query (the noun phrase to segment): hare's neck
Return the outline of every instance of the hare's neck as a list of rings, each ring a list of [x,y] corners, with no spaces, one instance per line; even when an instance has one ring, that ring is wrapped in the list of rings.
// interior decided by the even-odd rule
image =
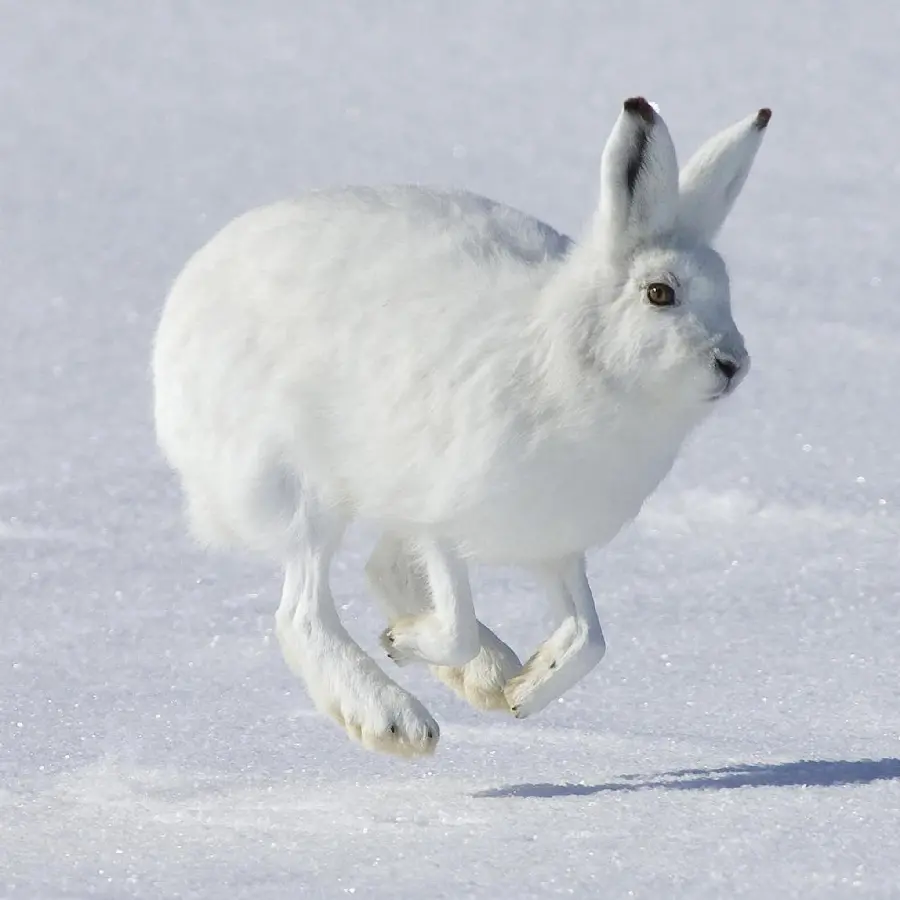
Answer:
[[[544,376],[550,384],[570,397],[586,390],[593,390],[608,379],[601,360],[597,358],[596,352],[600,342],[603,274],[584,248],[576,246],[549,276],[537,300],[535,312],[535,344],[540,347],[540,359]]]

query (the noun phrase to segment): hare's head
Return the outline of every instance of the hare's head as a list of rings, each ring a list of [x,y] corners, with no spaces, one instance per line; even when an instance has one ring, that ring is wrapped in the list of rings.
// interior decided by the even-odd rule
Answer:
[[[718,134],[700,148],[679,174],[675,149],[665,123],[651,104],[641,98],[627,99],[602,156],[600,204],[591,243],[594,265],[599,264],[602,320],[591,351],[609,372],[662,399],[693,406],[726,395],[735,388],[749,367],[749,355],[731,313],[729,280],[724,261],[711,246],[744,183],[771,115],[766,108]]]

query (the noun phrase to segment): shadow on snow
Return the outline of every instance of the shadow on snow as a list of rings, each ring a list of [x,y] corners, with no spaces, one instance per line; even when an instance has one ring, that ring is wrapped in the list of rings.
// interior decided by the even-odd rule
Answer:
[[[592,785],[578,784],[526,783],[479,791],[473,796],[481,798],[520,797],[524,798],[586,796],[609,792],[634,792],[653,789],[668,790],[718,790],[751,787],[829,787],[870,784],[877,781],[900,779],[900,758],[884,758],[879,760],[832,761],[822,760],[802,760],[793,762],[773,764],[740,765],[718,768],[676,770],[652,775],[624,775],[614,782]]]

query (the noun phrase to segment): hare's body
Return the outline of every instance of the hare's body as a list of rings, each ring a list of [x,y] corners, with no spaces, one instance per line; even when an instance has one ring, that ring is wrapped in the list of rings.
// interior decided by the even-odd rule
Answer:
[[[587,376],[583,333],[566,334],[567,328],[584,328],[581,316],[559,321],[561,266],[573,244],[536,220],[472,195],[396,189],[329,192],[255,211],[232,223],[191,261],[173,290],[157,343],[159,432],[161,445],[190,488],[198,532],[279,553],[302,492],[312,492],[320,504],[398,532],[446,539],[463,555],[491,562],[522,563],[555,559],[605,542],[631,518],[668,469],[691,420],[685,410],[660,408],[653,416],[616,401],[619,389]]]
[[[156,431],[165,454],[180,475],[196,533],[209,542],[251,547],[284,563],[287,573],[277,629],[285,658],[305,679],[316,703],[369,747],[404,753],[428,752],[437,741],[437,726],[417,701],[390,681],[351,640],[336,618],[328,586],[328,565],[347,523],[361,518],[384,533],[367,571],[392,625],[382,640],[394,661],[429,661],[443,679],[481,707],[510,706],[518,716],[537,711],[582,677],[604,654],[603,638],[584,571],[584,550],[607,542],[632,518],[669,469],[685,436],[746,367],[746,351],[729,313],[725,268],[708,243],[739,190],[769,116],[758,116],[730,129],[699,153],[677,184],[678,169],[665,126],[646,103],[630,100],[605,151],[602,205],[584,241],[577,244],[529,216],[477,196],[408,187],[325,191],[249,213],[229,225],[190,261],[171,292],[155,344]],[[559,611],[560,625],[520,673],[515,654],[475,618],[464,564],[467,559],[525,565],[543,580]]]

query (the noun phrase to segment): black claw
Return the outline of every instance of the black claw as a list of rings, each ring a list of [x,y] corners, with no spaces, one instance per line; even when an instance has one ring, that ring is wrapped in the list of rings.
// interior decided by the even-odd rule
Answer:
[[[554,661],[550,664],[549,668],[552,670],[557,668],[557,663],[558,662]]]
[[[391,724],[389,728],[390,733],[395,735],[397,732],[397,727],[395,724]]]
[[[434,733],[432,729],[428,728],[426,731],[426,735],[428,740],[432,740],[434,737]]]

